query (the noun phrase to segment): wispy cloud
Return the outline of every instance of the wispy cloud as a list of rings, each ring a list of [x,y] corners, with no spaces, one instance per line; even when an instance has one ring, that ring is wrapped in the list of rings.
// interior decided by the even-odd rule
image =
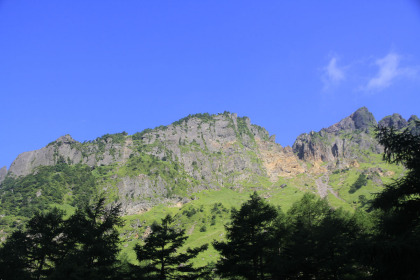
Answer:
[[[351,91],[368,93],[373,94],[382,91],[403,80],[406,82],[409,80],[420,82],[420,65],[413,64],[409,65],[409,61],[413,61],[412,57],[403,55],[394,51],[391,51],[382,57],[367,57],[349,61],[345,64],[341,63],[338,56],[334,54],[330,56],[328,62],[324,67],[320,68],[321,75],[321,79],[323,86],[322,91],[327,93],[334,94],[338,88],[345,91]]]
[[[401,57],[400,55],[394,52],[391,52],[381,59],[377,59],[375,63],[379,68],[377,74],[369,80],[363,88],[368,91],[380,91],[392,85],[398,77],[414,77],[417,72],[415,68],[406,67],[404,68],[400,67]]]
[[[338,67],[337,64],[337,57],[332,57],[329,62],[327,66],[323,68],[323,75],[322,79],[324,84],[324,90],[326,90],[332,86],[337,85],[345,79],[345,74],[343,68]]]

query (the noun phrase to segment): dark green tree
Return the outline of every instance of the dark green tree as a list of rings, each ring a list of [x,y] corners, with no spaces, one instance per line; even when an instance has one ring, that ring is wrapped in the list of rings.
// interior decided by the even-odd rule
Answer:
[[[17,276],[21,273],[29,279],[43,279],[50,275],[55,266],[61,259],[63,255],[63,237],[64,219],[63,221],[64,212],[54,208],[48,212],[38,212],[28,221],[26,231],[18,231],[10,236],[1,250],[0,262],[7,267],[15,269]],[[6,274],[9,270],[4,270]]]
[[[293,204],[287,215],[287,226],[286,237],[284,241],[284,247],[280,254],[278,262],[276,276],[280,279],[350,279],[349,274],[361,280],[365,276],[365,272],[357,260],[357,252],[353,247],[357,243],[363,232],[363,222],[359,214],[353,216],[349,213],[340,209],[335,210],[331,209],[326,200],[321,199],[313,194],[305,193],[301,200]]]
[[[124,224],[120,216],[120,205],[105,207],[105,198],[100,198],[96,204],[90,205],[76,211],[66,222],[66,226],[64,230],[65,239],[66,255],[64,261],[57,267],[50,279],[116,279],[118,270],[119,263],[117,257],[120,250],[119,247],[120,242],[119,235],[117,228]]]
[[[232,209],[231,214],[231,224],[225,226],[227,233],[227,241],[223,242],[213,241],[214,248],[221,254],[221,258],[216,265],[217,270],[222,276],[231,278],[240,277],[254,280],[261,279],[265,279],[270,276],[270,270],[273,256],[278,249],[275,237],[275,229],[274,225],[278,216],[278,211],[272,206],[266,203],[255,191],[248,201],[242,204],[240,210]]]
[[[314,194],[306,193],[301,200],[293,204],[287,214],[288,226],[288,235],[279,266],[281,269],[280,274],[288,279],[292,279],[302,277],[302,279],[310,279],[318,276],[321,259],[317,251],[317,230],[321,225],[324,218],[329,215],[330,209],[329,205],[325,200],[317,199]]]
[[[50,275],[56,264],[60,262],[64,253],[63,249],[64,249],[63,245],[65,237],[62,233],[64,228],[64,212],[55,208],[45,214],[38,213],[28,222],[27,227],[28,252],[28,256],[35,279],[40,279]]]
[[[137,257],[141,264],[140,271],[143,276],[146,275],[148,279],[194,279],[202,275],[203,268],[194,268],[190,261],[194,258],[201,252],[207,249],[207,244],[193,249],[188,248],[185,253],[180,253],[179,250],[183,245],[188,237],[185,234],[185,230],[177,230],[173,225],[174,220],[172,216],[168,215],[162,219],[160,224],[154,223],[151,227],[152,232],[145,240],[143,245],[136,244],[135,250]]]
[[[376,196],[372,203],[372,207],[382,212],[381,219],[378,228],[379,232],[373,240],[370,253],[375,279],[420,279],[420,273],[420,165],[420,136],[414,135],[409,131],[397,132],[391,128],[382,127],[377,130],[377,137],[379,141],[384,147],[384,160],[390,163],[402,164],[407,170],[405,176],[387,185],[383,191]]]
[[[117,279],[118,265],[117,255],[119,251],[119,236],[116,228],[122,225],[122,221],[119,216],[120,206],[105,207],[105,200],[102,198],[94,205],[79,209],[67,220],[63,220],[64,212],[55,208],[48,212],[38,212],[26,223],[26,229],[14,232],[0,249],[0,279],[113,279]]]
[[[0,249],[0,279],[5,280],[20,280],[33,279],[31,276],[31,271],[29,270],[30,264],[28,258],[28,250],[26,233],[21,230],[17,230],[7,240]]]

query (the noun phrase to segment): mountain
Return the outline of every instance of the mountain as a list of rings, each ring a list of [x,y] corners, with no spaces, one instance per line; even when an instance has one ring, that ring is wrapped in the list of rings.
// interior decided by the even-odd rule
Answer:
[[[348,117],[333,125],[318,132],[305,133],[298,136],[293,146],[293,150],[301,160],[317,161],[321,161],[330,163],[334,163],[340,160],[345,160],[358,159],[361,152],[368,150],[374,153],[381,153],[382,149],[376,140],[373,133],[377,123],[374,117],[366,107],[362,107]]]
[[[305,133],[298,136],[293,146],[293,150],[301,160],[308,161],[319,161],[328,162],[330,169],[347,162],[357,160],[363,160],[363,156],[368,152],[379,154],[383,152],[383,148],[380,146],[375,138],[375,128],[379,126],[393,128],[397,130],[409,129],[414,134],[420,133],[420,127],[416,126],[417,116],[412,115],[407,122],[400,114],[395,114],[385,117],[377,123],[373,115],[366,107],[362,107],[352,114],[335,124],[318,132]]]
[[[213,228],[205,234],[222,234],[224,222],[228,215],[226,209],[240,204],[251,190],[257,190],[268,200],[285,208],[307,191],[314,192],[327,199],[333,207],[344,207],[348,209],[363,208],[373,192],[380,191],[383,184],[405,173],[401,167],[388,165],[381,161],[382,148],[375,139],[374,129],[378,124],[367,108],[363,107],[337,123],[318,132],[305,133],[298,136],[292,147],[284,147],[276,143],[274,135],[270,135],[263,127],[251,123],[250,119],[227,112],[215,115],[203,114],[190,115],[169,125],[146,130],[130,135],[126,133],[107,134],[94,140],[81,143],[66,134],[39,150],[22,153],[14,161],[8,170],[0,168],[0,222],[7,232],[18,226],[36,210],[56,206],[69,210],[99,195],[106,196],[108,203],[121,203],[129,226],[125,231],[129,240],[144,233],[145,229],[141,220],[145,217],[160,217],[164,211],[176,210],[189,219],[183,220],[193,237],[197,227],[220,212],[220,220],[215,220]],[[405,121],[398,113],[379,120],[379,125],[399,129],[407,129],[417,134],[416,115]],[[362,173],[367,179],[365,186],[356,186],[355,182]],[[201,240],[203,233],[197,233],[197,238]]]
[[[284,148],[275,143],[264,128],[251,124],[248,117],[241,118],[227,112],[219,115],[199,114],[186,117],[168,126],[161,126],[152,130],[148,129],[130,136],[124,133],[103,136],[89,142],[81,143],[76,141],[69,135],[62,136],[42,149],[20,154],[12,164],[7,174],[9,178],[18,178],[29,175],[42,166],[54,166],[60,163],[71,165],[86,165],[94,169],[107,169],[106,173],[96,182],[104,189],[114,189],[126,212],[131,213],[142,211],[166,199],[179,200],[185,199],[189,193],[206,189],[218,189],[224,187],[239,188],[244,184],[257,183],[262,180],[275,182],[279,176],[291,176],[305,172],[305,167],[297,158],[290,147]]]

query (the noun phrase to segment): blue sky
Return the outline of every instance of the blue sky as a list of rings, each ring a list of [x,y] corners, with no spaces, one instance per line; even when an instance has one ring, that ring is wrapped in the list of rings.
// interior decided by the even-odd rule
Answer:
[[[0,166],[9,166],[19,153],[40,148],[64,134],[70,134],[78,141],[91,140],[104,134],[126,131],[131,134],[141,130],[167,124],[193,113],[218,113],[226,110],[250,117],[252,123],[259,124],[277,136],[277,142],[284,146],[291,145],[299,134],[331,125],[365,105],[378,119],[396,112],[407,118],[413,114],[420,115],[420,4],[415,1],[245,1],[116,1],[102,0],[42,1],[0,0]]]

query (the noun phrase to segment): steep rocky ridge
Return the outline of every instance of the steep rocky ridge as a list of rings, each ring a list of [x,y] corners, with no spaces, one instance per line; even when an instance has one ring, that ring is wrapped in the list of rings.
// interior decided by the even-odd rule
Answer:
[[[359,161],[363,161],[368,153],[380,154],[384,150],[375,138],[374,130],[378,125],[382,127],[391,127],[397,130],[409,129],[411,133],[419,135],[420,127],[416,124],[417,116],[411,116],[407,122],[400,114],[395,114],[385,117],[377,123],[373,115],[366,107],[362,107],[348,117],[333,125],[318,132],[311,131],[309,134],[305,133],[298,136],[293,146],[293,150],[297,155],[299,159],[316,163],[325,162],[328,169],[341,168],[353,166]]]
[[[275,137],[259,126],[250,123],[250,119],[226,112],[218,115],[201,114],[191,115],[169,125],[146,130],[130,135],[126,133],[108,134],[91,141],[81,143],[75,140],[69,135],[62,136],[42,149],[20,154],[8,169],[0,169],[0,191],[4,187],[3,180],[13,180],[34,174],[43,166],[54,166],[62,164],[72,166],[82,165],[92,171],[98,191],[107,193],[111,201],[122,202],[126,214],[141,213],[162,202],[182,205],[191,199],[190,194],[201,190],[227,188],[239,190],[247,186],[257,186],[273,187],[283,185],[280,181],[286,178],[294,178],[300,174],[307,176],[309,186],[319,174],[342,168],[357,168],[371,153],[376,154],[382,153],[382,148],[374,138],[373,128],[377,125],[375,118],[364,106],[339,122],[318,132],[305,133],[299,136],[292,147],[283,147],[275,142]],[[398,113],[380,120],[379,125],[417,131],[416,115],[405,121]],[[42,197],[48,191],[40,189],[35,191]],[[69,183],[69,195],[73,192]],[[30,197],[34,202],[38,197]]]
[[[148,129],[130,136],[125,133],[101,136],[93,141],[81,143],[76,141],[69,135],[62,136],[42,149],[21,154],[12,164],[7,175],[12,178],[29,175],[41,166],[51,166],[61,163],[73,165],[78,164],[87,165],[99,171],[98,186],[104,190],[113,193],[116,199],[123,203],[127,213],[136,213],[141,212],[157,203],[168,200],[184,201],[189,193],[205,189],[217,189],[222,187],[239,188],[245,184],[274,183],[281,177],[291,176],[305,172],[304,164],[298,160],[289,146],[285,148],[274,142],[274,136],[270,136],[264,128],[251,124],[250,119],[226,112],[218,115],[201,114],[191,115],[168,126],[161,126],[154,129]]]
[[[408,124],[408,123],[400,114],[394,113],[393,115],[387,116],[383,118],[383,119],[379,121],[378,125],[382,127],[391,127],[398,130],[403,128],[407,126]]]
[[[75,140],[69,135],[65,135],[41,149],[20,154],[12,163],[8,172],[10,175],[23,176],[30,174],[37,166],[49,166],[54,165],[60,162],[65,162],[69,164],[74,164],[79,163],[91,166],[100,165],[107,165],[116,162],[124,162],[128,157],[131,142],[124,140],[117,141],[115,140],[122,137],[116,137],[112,135],[106,135],[91,142],[81,143]]]
[[[347,165],[354,161],[361,159],[360,152],[368,151],[375,153],[379,153],[383,150],[374,137],[373,131],[377,124],[373,115],[364,107],[362,107],[348,117],[333,125],[318,132],[313,131],[308,134],[306,133],[299,135],[293,146],[293,150],[301,160],[316,162],[327,162],[329,168],[333,168],[339,165]]]
[[[393,115],[387,116],[382,119],[378,124],[381,127],[387,127],[392,128],[397,130],[401,130],[408,129],[412,134],[416,135],[420,135],[420,129],[419,122],[420,122],[419,118],[415,115],[410,116],[409,120],[405,120],[400,114],[394,113]]]

